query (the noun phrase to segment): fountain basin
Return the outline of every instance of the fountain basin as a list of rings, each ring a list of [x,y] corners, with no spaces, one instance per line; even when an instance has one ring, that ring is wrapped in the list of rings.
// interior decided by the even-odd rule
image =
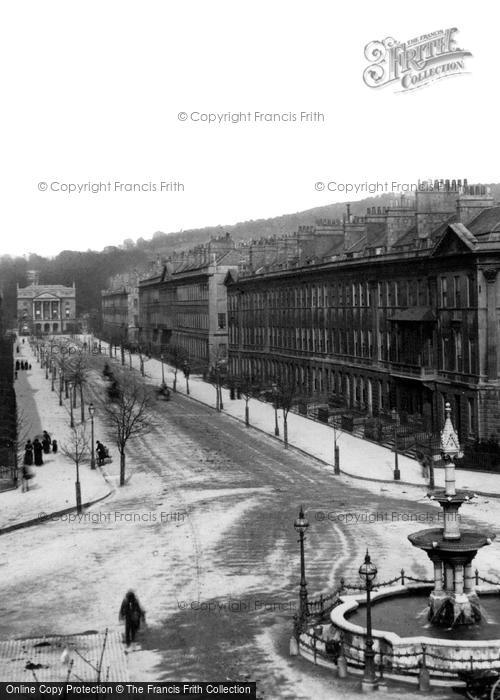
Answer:
[[[472,669],[500,669],[500,597],[498,588],[478,587],[487,620],[480,625],[469,627],[462,626],[449,630],[427,626],[426,604],[432,587],[428,584],[410,584],[403,586],[396,586],[372,593],[372,621],[375,658],[376,664],[380,663],[381,654],[389,676],[402,676],[417,679],[422,658],[422,651],[425,647],[426,662],[431,678],[450,682],[457,679],[457,674]],[[340,603],[331,612],[331,634],[342,633],[348,665],[354,669],[363,667],[366,636],[365,618],[366,596],[362,594],[353,596],[340,596]],[[417,634],[405,636],[406,629],[418,630]],[[472,638],[464,639],[465,634]],[[402,617],[398,623],[399,612]],[[410,618],[410,623],[404,621]]]

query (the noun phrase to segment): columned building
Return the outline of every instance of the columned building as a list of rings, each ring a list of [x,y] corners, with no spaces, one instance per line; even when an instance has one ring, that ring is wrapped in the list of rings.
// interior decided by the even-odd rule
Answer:
[[[17,308],[19,333],[24,334],[44,335],[51,334],[72,333],[76,331],[76,294],[75,283],[71,287],[60,285],[48,285],[32,284],[23,288],[17,287]]]
[[[229,371],[233,374],[252,374],[270,382],[277,379],[294,382],[300,392],[321,401],[329,400],[370,417],[392,412],[419,417],[424,430],[437,429],[443,424],[445,401],[451,401],[461,440],[500,438],[500,359],[498,351],[500,324],[500,211],[483,186],[444,185],[432,191],[419,193],[414,200],[382,211],[369,210],[363,219],[354,220],[348,215],[342,224],[320,225],[317,237],[314,227],[302,232],[302,249],[293,263],[228,273]],[[321,255],[315,254],[315,236],[322,247]]]

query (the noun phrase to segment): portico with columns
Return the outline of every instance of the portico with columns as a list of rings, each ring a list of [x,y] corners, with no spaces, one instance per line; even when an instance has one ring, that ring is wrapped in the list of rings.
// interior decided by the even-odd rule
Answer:
[[[21,334],[50,335],[75,331],[76,313],[76,292],[75,285],[69,287],[61,285],[37,285],[33,284],[26,287],[17,289],[17,299],[19,331]]]

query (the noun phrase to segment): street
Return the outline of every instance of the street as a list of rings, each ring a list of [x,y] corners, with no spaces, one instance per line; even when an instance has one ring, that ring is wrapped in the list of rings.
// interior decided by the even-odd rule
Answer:
[[[287,655],[293,615],[298,609],[299,555],[293,522],[303,504],[310,522],[306,543],[306,571],[310,598],[328,590],[343,576],[355,582],[367,546],[378,568],[380,581],[392,578],[403,566],[408,573],[424,577],[430,573],[427,559],[407,543],[406,534],[429,525],[438,513],[419,490],[410,487],[397,498],[382,484],[368,486],[344,476],[335,478],[328,467],[200,403],[175,393],[170,402],[157,401],[150,434],[129,443],[127,460],[128,484],[90,509],[80,518],[65,516],[0,538],[0,585],[3,638],[37,636],[119,628],[118,611],[122,597],[129,588],[134,589],[147,613],[147,625],[128,655],[131,680],[255,680],[265,698],[332,697],[346,697],[357,688],[357,680],[338,682],[328,671]],[[98,409],[104,381],[93,371],[91,395]],[[107,469],[112,479],[118,471],[117,456]]]

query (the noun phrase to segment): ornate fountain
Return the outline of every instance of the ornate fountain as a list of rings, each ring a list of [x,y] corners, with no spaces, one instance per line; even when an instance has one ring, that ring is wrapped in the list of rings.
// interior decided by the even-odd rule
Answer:
[[[470,501],[475,495],[463,490],[457,491],[455,485],[455,468],[454,459],[462,456],[459,441],[451,420],[451,405],[447,402],[445,407],[446,419],[441,435],[441,447],[445,464],[445,488],[428,495],[439,502],[443,510],[443,528],[427,529],[412,534],[407,537],[413,545],[425,551],[433,564],[434,572],[434,586],[429,598],[429,619],[432,624],[447,627],[463,624],[473,624],[481,621],[482,615],[478,596],[475,590],[472,563],[479,549],[491,542],[494,536],[476,531],[461,531],[460,524],[459,510],[463,503]]]
[[[456,489],[454,459],[461,456],[460,444],[452,423],[450,403],[445,405],[445,422],[441,435],[441,449],[445,465],[445,487],[428,494],[441,505],[443,527],[423,530],[409,535],[410,543],[427,553],[433,564],[433,578],[415,578],[404,573],[386,582],[377,582],[375,569],[373,582],[365,582],[361,593],[354,593],[360,586],[348,584],[342,579],[339,587],[327,596],[309,602],[302,594],[301,605],[306,612],[297,630],[298,647],[301,654],[317,663],[334,666],[339,675],[347,670],[363,675],[363,690],[373,690],[383,681],[375,676],[374,667],[386,677],[418,682],[423,689],[429,680],[448,685],[464,685],[463,672],[500,671],[500,601],[499,597],[500,583],[474,574],[472,564],[479,549],[492,542],[495,536],[481,531],[460,529],[459,508],[475,496],[470,492]],[[329,650],[335,642],[339,647],[339,659],[331,659]],[[487,583],[479,587],[484,607],[483,613],[476,587],[480,581]],[[365,564],[370,562],[368,555]]]

